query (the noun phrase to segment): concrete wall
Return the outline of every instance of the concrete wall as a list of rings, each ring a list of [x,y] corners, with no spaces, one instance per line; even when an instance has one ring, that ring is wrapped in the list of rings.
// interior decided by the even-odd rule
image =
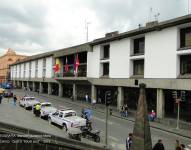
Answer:
[[[35,78],[35,61],[32,61],[31,64],[31,78]]]
[[[42,74],[43,64],[43,59],[39,59],[38,62],[38,78],[42,78]]]
[[[100,74],[100,46],[94,46],[93,51],[94,52],[88,52],[87,55],[87,77],[99,78]]]
[[[176,78],[177,76],[177,68],[180,66],[177,66],[177,57],[176,53],[177,49],[177,28],[175,27],[171,28],[167,28],[161,31],[157,31],[149,33],[145,35],[145,65],[144,78]]]
[[[129,70],[130,62],[129,60],[130,56],[130,40],[128,39],[122,39],[124,40],[116,41],[112,42],[110,45],[110,73],[109,77],[114,78],[129,78],[130,74],[130,68]]]
[[[46,60],[46,77],[49,78],[54,77],[52,76],[53,74],[53,66],[52,61],[53,63],[53,57],[47,57]]]

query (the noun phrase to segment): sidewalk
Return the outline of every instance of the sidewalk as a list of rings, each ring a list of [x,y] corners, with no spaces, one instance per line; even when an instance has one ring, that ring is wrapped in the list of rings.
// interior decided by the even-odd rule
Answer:
[[[182,136],[186,138],[191,138],[191,123],[187,123],[187,122],[180,121],[180,128],[182,129],[176,129],[176,120],[174,119],[167,119],[169,118],[163,120],[159,120],[155,122],[150,122],[150,124],[151,128],[158,129],[167,132],[172,133],[177,135]],[[112,116],[115,117],[127,120],[133,122],[135,121],[134,115],[133,114],[135,113],[130,112],[127,118],[125,117],[121,117],[120,113],[118,112],[116,107],[112,107],[112,106],[108,108],[111,108],[112,110]],[[73,101],[69,98],[64,98],[65,102],[68,103],[72,104],[77,105],[80,107],[85,107],[92,108],[91,104],[86,102],[80,101]],[[63,101],[63,98],[56,96],[44,94],[39,94],[39,96],[48,97],[56,100],[60,100]],[[105,113],[105,105],[100,104],[96,104],[96,111],[98,111],[104,113]],[[185,128],[184,129],[182,123],[186,124],[187,127]],[[34,95],[38,95],[38,94],[34,92],[30,92],[34,94]]]

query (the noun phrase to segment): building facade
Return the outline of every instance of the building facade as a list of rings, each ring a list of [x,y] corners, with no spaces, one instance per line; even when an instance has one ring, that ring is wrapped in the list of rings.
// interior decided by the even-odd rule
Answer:
[[[17,53],[9,48],[6,53],[5,55],[4,53],[4,55],[0,57],[0,83],[7,82],[5,81],[9,80],[9,75],[10,73],[9,66],[19,60],[21,60],[25,58],[26,56],[15,54]]]
[[[31,90],[63,97],[68,97],[74,100],[84,100],[85,94],[97,99],[97,103],[105,104],[105,91],[112,91],[113,100],[111,105],[119,109],[122,105],[127,104],[131,110],[137,109],[137,103],[139,92],[138,87],[139,83],[144,83],[148,86],[146,92],[149,111],[156,110],[158,118],[163,119],[166,117],[175,117],[177,113],[177,105],[175,102],[175,97],[181,98],[181,118],[187,121],[191,121],[191,65],[191,15],[187,15],[182,17],[162,22],[153,22],[147,23],[145,27],[141,27],[137,29],[120,34],[117,32],[108,33],[104,38],[97,39],[89,43],[54,51],[36,56],[29,57],[28,59],[11,65],[11,77],[17,86],[26,87]],[[55,72],[55,66],[57,66],[57,70]]]

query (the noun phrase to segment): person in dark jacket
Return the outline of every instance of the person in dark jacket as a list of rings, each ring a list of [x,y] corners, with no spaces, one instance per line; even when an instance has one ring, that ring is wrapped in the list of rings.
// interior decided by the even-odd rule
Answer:
[[[0,95],[0,103],[1,105],[2,98],[3,98],[1,94]]]
[[[164,146],[161,139],[159,139],[157,143],[155,145],[152,150],[165,150]]]

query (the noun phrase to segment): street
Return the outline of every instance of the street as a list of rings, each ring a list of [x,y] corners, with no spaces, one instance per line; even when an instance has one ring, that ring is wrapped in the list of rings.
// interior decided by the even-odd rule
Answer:
[[[42,119],[34,117],[34,116],[31,111],[27,111],[21,107],[18,106],[18,104],[15,108],[12,103],[12,99],[11,98],[8,104],[7,99],[4,99],[1,105],[0,106],[0,121],[5,122],[13,124],[20,126],[34,129],[49,133],[58,135],[59,136],[66,136],[66,134],[64,130],[58,128],[58,127],[51,125],[48,124],[48,122]],[[108,140],[109,146],[111,149],[118,150],[124,150],[125,148],[125,140],[130,132],[133,132],[133,127],[134,123],[130,121],[115,117],[111,116],[109,116],[108,127],[109,127]],[[191,139],[176,135],[175,134],[152,128],[151,127],[152,145],[153,145],[159,140],[157,139],[162,139],[166,150],[174,150],[175,148],[175,141],[176,139],[180,140],[180,143],[184,143],[186,145],[191,144]],[[104,114],[100,112],[95,110],[93,110],[93,127],[101,130],[101,143],[105,143],[105,114]],[[65,102],[64,98],[63,97],[63,101],[53,99],[39,95],[37,96],[35,93],[35,97],[41,101],[47,101],[52,102],[52,103],[56,108],[60,108],[63,106],[71,108],[77,111],[78,115],[80,115],[81,111],[81,107],[77,104],[75,105],[72,103]],[[26,93],[23,91],[17,90],[13,92],[18,96],[24,96]],[[29,94],[33,96],[33,93]]]

